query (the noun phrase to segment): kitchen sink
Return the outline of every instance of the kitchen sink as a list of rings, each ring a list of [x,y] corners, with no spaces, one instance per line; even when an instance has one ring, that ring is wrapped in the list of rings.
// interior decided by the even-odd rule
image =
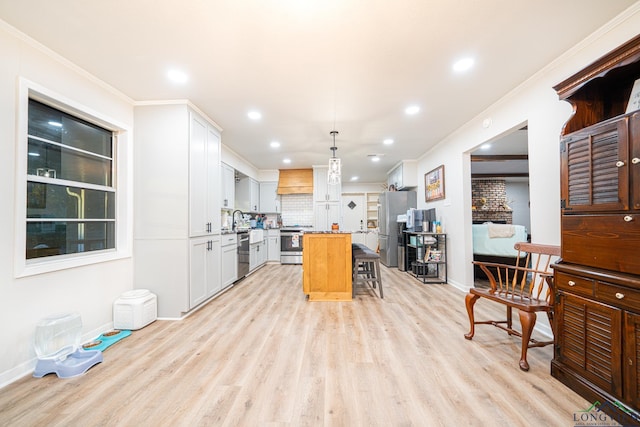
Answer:
[[[262,229],[251,229],[249,233],[249,242],[250,244],[254,243],[261,242],[264,240],[264,230]]]

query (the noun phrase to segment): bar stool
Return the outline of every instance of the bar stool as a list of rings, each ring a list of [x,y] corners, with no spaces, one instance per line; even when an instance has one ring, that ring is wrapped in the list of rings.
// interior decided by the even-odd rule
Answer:
[[[380,256],[362,244],[352,244],[353,277],[352,282],[352,297],[355,297],[355,291],[358,284],[365,284],[371,286],[373,289],[378,288],[380,298],[383,298],[383,290],[379,262]]]

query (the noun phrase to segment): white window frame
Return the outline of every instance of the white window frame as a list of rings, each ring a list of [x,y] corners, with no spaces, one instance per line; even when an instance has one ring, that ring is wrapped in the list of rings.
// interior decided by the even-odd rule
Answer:
[[[129,140],[132,132],[128,126],[80,103],[65,97],[24,78],[20,78],[17,117],[16,178],[15,198],[14,255],[14,277],[23,277],[131,257],[132,249],[133,204],[132,195],[132,147]],[[116,221],[115,249],[52,256],[26,260],[26,227],[27,221],[26,196],[28,136],[28,107],[29,99],[33,99],[114,132],[114,166],[113,185],[116,189]]]

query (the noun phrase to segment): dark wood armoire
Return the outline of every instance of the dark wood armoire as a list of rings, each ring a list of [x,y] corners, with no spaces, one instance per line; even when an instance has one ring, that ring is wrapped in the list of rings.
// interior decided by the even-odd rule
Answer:
[[[634,83],[640,80],[640,35],[554,87],[561,99],[570,102],[575,112],[565,125],[560,138],[561,170],[561,259],[554,267],[556,293],[554,306],[555,346],[551,369],[552,375],[591,402],[599,401],[603,410],[624,424],[640,424],[640,110],[627,112]]]

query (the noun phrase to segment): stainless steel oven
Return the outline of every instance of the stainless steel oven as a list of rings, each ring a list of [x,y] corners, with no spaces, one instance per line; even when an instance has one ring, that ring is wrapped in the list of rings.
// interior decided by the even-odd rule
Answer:
[[[281,229],[280,235],[281,243],[281,257],[280,259],[282,264],[302,264],[303,238],[303,231],[300,229]]]

